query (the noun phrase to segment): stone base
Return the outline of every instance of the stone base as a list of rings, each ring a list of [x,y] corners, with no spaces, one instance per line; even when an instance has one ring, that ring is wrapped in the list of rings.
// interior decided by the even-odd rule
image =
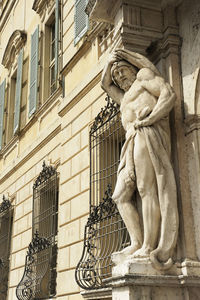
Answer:
[[[186,261],[183,263],[176,263],[168,270],[161,272],[154,269],[149,258],[143,259],[135,259],[124,261],[113,268],[112,278],[105,280],[106,285],[112,288],[112,300],[187,300],[200,300],[200,262]]]
[[[123,276],[127,274],[131,274],[150,275],[180,275],[182,274],[181,269],[181,265],[182,264],[178,263],[173,264],[171,268],[167,270],[161,271],[156,270],[153,266],[149,258],[132,258],[134,259],[125,260],[113,267],[112,271],[112,275],[113,277],[118,276]],[[114,259],[114,257],[111,258]],[[116,256],[115,259],[116,261]]]
[[[199,261],[195,261],[186,259],[181,265],[182,270],[182,274],[186,276],[200,276],[200,263]]]
[[[137,275],[132,274],[123,276],[115,277],[107,280],[107,284],[112,286],[112,300],[170,300],[200,300],[200,276],[189,276],[191,277],[181,275],[177,276],[161,275],[160,276],[156,275]]]

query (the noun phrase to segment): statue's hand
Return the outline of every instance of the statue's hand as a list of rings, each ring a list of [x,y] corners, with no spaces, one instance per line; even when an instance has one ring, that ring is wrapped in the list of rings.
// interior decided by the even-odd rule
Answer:
[[[134,123],[134,128],[137,129],[138,129],[145,126],[151,126],[153,124],[153,120],[151,120],[151,119],[147,117],[148,118],[142,119],[144,120],[139,120],[137,119]]]
[[[111,65],[115,62],[119,61],[120,59],[120,58],[116,52],[115,50],[114,52],[110,53],[108,60],[108,64],[112,64]]]
[[[137,119],[139,120],[143,120],[145,118],[151,113],[152,109],[148,106],[145,107],[139,111],[136,115],[137,115]]]

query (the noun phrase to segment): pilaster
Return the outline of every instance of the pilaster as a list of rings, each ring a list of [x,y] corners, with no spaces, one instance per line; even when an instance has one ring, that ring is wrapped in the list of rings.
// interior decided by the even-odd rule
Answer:
[[[171,125],[172,147],[172,158],[176,177],[178,193],[179,221],[180,219],[180,238],[178,244],[178,249],[180,258],[196,259],[196,251],[194,229],[194,224],[190,190],[188,170],[188,162],[184,124],[182,87],[181,76],[180,57],[181,39],[179,35],[175,9],[177,8],[172,5],[165,5],[163,8],[164,23],[163,32],[163,38],[160,44],[161,55],[165,60],[166,79],[174,88],[177,97],[174,109],[171,114]]]

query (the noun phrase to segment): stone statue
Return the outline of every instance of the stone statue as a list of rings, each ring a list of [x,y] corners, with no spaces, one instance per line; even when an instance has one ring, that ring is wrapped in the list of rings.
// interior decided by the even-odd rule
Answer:
[[[175,179],[170,159],[170,137],[168,116],[171,109],[173,108],[176,97],[172,88],[161,76],[159,72],[156,68],[148,59],[141,55],[127,50],[118,49],[111,54],[107,64],[103,70],[102,79],[102,88],[107,92],[110,97],[120,105],[121,117],[123,126],[126,132],[126,139],[121,154],[116,186],[112,198],[117,204],[120,213],[130,235],[131,245],[123,250],[119,253],[122,257],[135,258],[144,258],[149,257],[154,267],[159,270],[164,270],[170,268],[172,264],[172,258],[173,251],[176,245],[178,230],[177,196]],[[137,209],[132,198],[134,192],[137,187],[142,203],[143,230],[142,230]]]

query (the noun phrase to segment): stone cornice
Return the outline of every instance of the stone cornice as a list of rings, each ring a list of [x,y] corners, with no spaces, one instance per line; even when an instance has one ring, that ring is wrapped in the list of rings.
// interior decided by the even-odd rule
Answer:
[[[20,50],[24,45],[26,41],[27,37],[26,33],[23,31],[19,30],[15,30],[12,34],[9,40],[5,49],[2,61],[2,65],[9,70],[13,63],[17,55]]]

